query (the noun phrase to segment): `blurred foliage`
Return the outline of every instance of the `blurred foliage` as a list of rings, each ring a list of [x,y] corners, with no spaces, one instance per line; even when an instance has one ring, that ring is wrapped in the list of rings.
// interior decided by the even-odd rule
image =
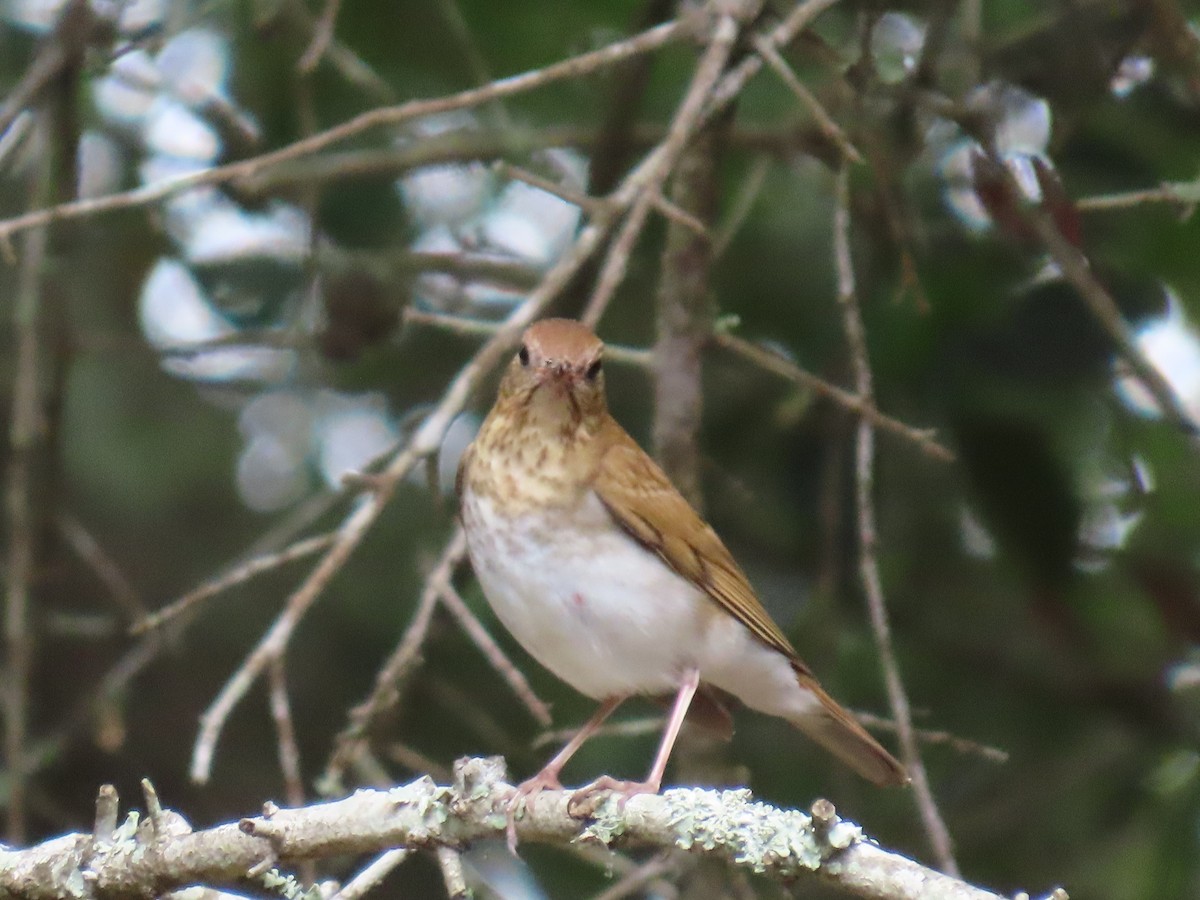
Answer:
[[[921,92],[964,98],[985,82],[1001,80],[1047,100],[1053,126],[1047,153],[1071,198],[1193,180],[1200,166],[1200,63],[1194,27],[1173,0],[846,3],[837,4],[786,56],[872,162],[854,173],[855,259],[881,409],[936,433],[959,457],[946,466],[887,433],[878,438],[880,557],[901,665],[920,724],[1009,751],[1003,766],[937,744],[926,749],[931,779],[968,879],[1007,892],[1064,884],[1075,896],[1165,900],[1200,896],[1200,471],[1197,440],[1120,402],[1111,343],[1070,287],[1039,277],[1041,253],[1002,228],[969,229],[948,205]],[[149,609],[164,604],[244,556],[264,534],[286,534],[324,489],[314,477],[298,506],[268,515],[248,511],[235,485],[247,385],[199,385],[168,374],[138,325],[138,295],[156,257],[171,250],[155,209],[84,219],[54,231],[40,306],[48,442],[35,470],[37,514],[31,740],[68,736],[32,775],[30,838],[88,826],[97,784],[110,781],[128,798],[149,775],[165,800],[201,824],[237,817],[282,792],[273,731],[261,686],[236,712],[219,747],[212,783],[192,786],[186,773],[198,717],[307,571],[297,563],[212,599],[142,674],[67,732],[72,712],[134,643],[106,588],[55,526],[64,513],[84,524]],[[848,704],[883,713],[885,701],[858,581],[850,414],[715,349],[706,357],[705,486],[708,513],[808,662]],[[766,70],[740,100],[721,179],[723,212],[765,158],[764,184],[713,274],[716,311],[835,383],[851,382],[831,258],[832,152],[790,93]],[[279,196],[315,213],[315,230],[338,249],[376,254],[369,269],[319,254],[304,272],[251,272],[240,286],[254,292],[331,265],[323,314],[340,330],[322,332],[298,315],[287,335],[301,345],[286,388],[379,392],[396,423],[434,401],[477,342],[394,319],[413,291],[397,259],[420,231],[387,174],[282,187]],[[406,486],[298,630],[287,661],[305,778],[318,776],[338,731],[413,613],[423,575],[452,525],[452,499],[433,499],[418,478]],[[573,4],[448,0],[438,3],[344,3],[335,33],[398,99],[435,96],[523,70],[614,40],[670,6],[626,0]],[[295,73],[318,5],[280,2],[177,4],[140,40],[152,48],[172,33],[201,24],[230,39],[230,97],[258,124],[252,147],[224,143],[226,158],[246,157],[340,122],[383,101],[324,61],[309,80]],[[550,751],[529,747],[537,728],[449,617],[440,617],[400,709],[374,735],[382,760],[396,740],[445,766],[459,754],[505,753],[516,776],[532,774]],[[1200,317],[1200,218],[1174,204],[1083,213],[1083,247],[1135,326],[1163,315],[1169,288],[1184,319]],[[766,800],[803,806],[824,795],[886,845],[930,858],[909,796],[862,785],[778,721],[743,713],[725,759]],[[477,114],[519,135],[566,124],[599,131],[620,75],[562,82]],[[615,344],[650,345],[662,225],[649,227],[601,333]],[[898,83],[884,82],[859,58],[860,34],[884,12],[905,12],[927,26],[927,57]],[[638,123],[666,123],[694,66],[694,48],[674,46],[655,56],[644,94],[624,114]],[[591,705],[542,671],[507,637],[467,576],[464,594],[565,725],[584,720]],[[571,780],[642,771],[655,738],[594,740],[567,772]],[[558,851],[530,847],[527,855],[548,896],[580,896],[605,886],[604,874]],[[609,385],[615,414],[644,442],[652,416],[648,372],[613,365]],[[0,18],[0,97],[14,90],[42,45],[26,31]],[[0,216],[28,208],[36,154],[0,159]],[[81,125],[102,125],[86,86],[105,70],[115,45],[98,37],[67,100]],[[1119,98],[1110,87],[1119,63],[1133,53],[1154,61],[1154,75]],[[438,895],[438,872],[420,863],[392,876],[405,896]],[[136,184],[137,143],[123,132],[117,187]],[[15,337],[6,314],[0,392],[10,406]],[[0,309],[10,310],[20,270],[0,266]],[[386,149],[392,136],[377,130],[336,150]],[[1133,523],[1114,541],[1094,538],[1105,515]],[[962,15],[982,6],[978,47],[961,34]],[[347,500],[317,510],[313,529],[337,523]],[[452,23],[458,8],[474,42],[466,45]],[[413,773],[387,761],[393,780]],[[578,313],[574,294],[556,310]],[[487,408],[490,386],[472,404]]]

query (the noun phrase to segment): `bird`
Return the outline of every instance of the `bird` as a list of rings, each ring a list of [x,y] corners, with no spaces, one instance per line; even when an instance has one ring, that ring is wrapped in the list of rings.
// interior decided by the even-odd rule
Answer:
[[[608,411],[603,369],[604,344],[588,326],[571,319],[547,318],[530,325],[501,379],[495,403],[460,461],[456,483],[469,558],[484,595],[499,620],[534,659],[569,686],[600,703],[594,715],[536,775],[517,786],[508,809],[508,840],[515,853],[515,818],[519,806],[545,789],[561,790],[560,773],[571,757],[623,701],[635,695],[674,696],[656,755],[644,781],[619,780],[606,775],[573,793],[572,804],[611,790],[622,798],[659,791],[672,748],[693,699],[709,687],[735,697],[751,709],[785,719],[866,779],[882,786],[907,783],[906,769],[826,692],[761,603],[747,577],[714,530],[673,485],[665,473]]]

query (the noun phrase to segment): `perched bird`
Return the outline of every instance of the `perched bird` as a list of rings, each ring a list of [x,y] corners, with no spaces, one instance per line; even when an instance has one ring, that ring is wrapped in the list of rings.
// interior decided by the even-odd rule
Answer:
[[[603,344],[589,328],[569,319],[545,319],[531,326],[502,380],[497,400],[459,466],[458,487],[469,555],[485,596],[501,621],[535,659],[574,688],[602,703],[595,715],[537,775],[520,785],[509,810],[509,844],[513,844],[516,805],[544,789],[560,788],[559,775],[567,761],[623,700],[635,694],[676,696],[657,754],[645,782],[619,781],[607,776],[580,790],[586,795],[609,788],[627,795],[658,792],[667,761],[692,699],[703,682],[734,696],[753,709],[784,718],[870,781],[884,786],[908,781],[904,768],[824,691],[759,601],[747,579],[717,535],[608,411],[602,369]]]

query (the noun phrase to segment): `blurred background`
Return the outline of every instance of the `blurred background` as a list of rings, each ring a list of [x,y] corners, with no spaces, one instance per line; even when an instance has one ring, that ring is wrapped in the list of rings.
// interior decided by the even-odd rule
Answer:
[[[1179,422],[1165,419],[1097,319],[1022,223],[1021,208],[1039,209],[1087,257],[1130,325],[1138,350],[1166,379],[1192,421],[1200,421],[1200,73],[1200,10],[1175,0],[933,1],[837,3],[782,55],[866,159],[851,169],[852,248],[879,409],[936,435],[955,461],[934,459],[913,441],[880,431],[875,489],[882,574],[899,660],[919,726],[974,743],[923,745],[931,782],[967,879],[1005,892],[1065,885],[1075,897],[1200,897],[1200,446]],[[503,319],[571,245],[585,219],[576,205],[514,177],[505,160],[575,194],[605,195],[663,134],[695,68],[697,45],[683,40],[632,63],[495,103],[381,129],[226,183],[13,235],[0,265],[0,395],[3,401],[6,757],[0,788],[10,844],[89,827],[98,785],[111,781],[132,802],[142,776],[196,825],[227,821],[285,796],[272,715],[261,683],[232,714],[204,786],[187,777],[199,718],[313,564],[299,560],[203,600],[150,636],[130,637],[131,624],[240,563],[336,526],[357,501],[341,480],[401,446],[484,339],[438,317],[484,325]],[[338,3],[0,0],[0,216],[140,187],[270,151],[379,106],[451,93],[609,44],[677,14],[662,0]],[[424,579],[454,526],[453,467],[493,397],[491,377],[450,428],[433,472],[417,468],[299,626],[285,661],[304,795],[443,771],[458,755],[505,754],[514,777],[530,776],[552,752],[539,725],[450,616],[437,612],[418,667],[368,734],[372,767],[351,767],[340,785],[320,781],[338,736],[415,612]],[[705,349],[699,479],[707,512],[806,661],[847,705],[886,717],[887,703],[858,575],[853,413],[717,345]],[[703,320],[839,385],[854,386],[831,250],[837,144],[781,79],[765,68],[737,99],[713,153],[713,244]],[[729,746],[693,741],[680,764],[690,782],[748,784],[765,801],[804,808],[823,795],[885,845],[927,861],[932,858],[909,793],[871,789],[778,721],[742,712]],[[611,884],[606,868],[553,848],[526,847],[527,869],[488,847],[468,858],[484,897],[590,897]],[[666,220],[653,216],[598,332],[616,346],[652,348]],[[502,632],[467,570],[456,579],[466,601],[552,709],[556,728],[582,723],[592,706],[538,667]],[[568,768],[567,783],[642,773],[657,739],[650,731],[593,740]],[[634,360],[607,370],[613,412],[647,447],[655,417],[652,370]],[[439,896],[436,865],[417,858],[388,881],[398,896]],[[585,269],[551,308],[577,316],[596,276]],[[643,889],[641,896],[701,896],[694,873]],[[792,7],[773,1],[749,28],[768,28]],[[1015,203],[988,162],[1011,172],[1024,197]],[[747,878],[715,893],[779,890]],[[357,867],[348,859],[322,874],[343,878]],[[627,719],[657,713],[631,703]]]

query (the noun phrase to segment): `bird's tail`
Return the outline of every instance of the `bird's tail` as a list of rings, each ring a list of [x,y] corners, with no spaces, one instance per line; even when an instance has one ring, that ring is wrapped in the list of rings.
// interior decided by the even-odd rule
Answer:
[[[826,693],[815,680],[802,673],[799,676],[802,687],[813,694],[821,703],[820,709],[792,720],[793,724],[809,737],[836,756],[863,777],[880,786],[904,785],[910,781],[904,766],[885,749],[843,708]]]

